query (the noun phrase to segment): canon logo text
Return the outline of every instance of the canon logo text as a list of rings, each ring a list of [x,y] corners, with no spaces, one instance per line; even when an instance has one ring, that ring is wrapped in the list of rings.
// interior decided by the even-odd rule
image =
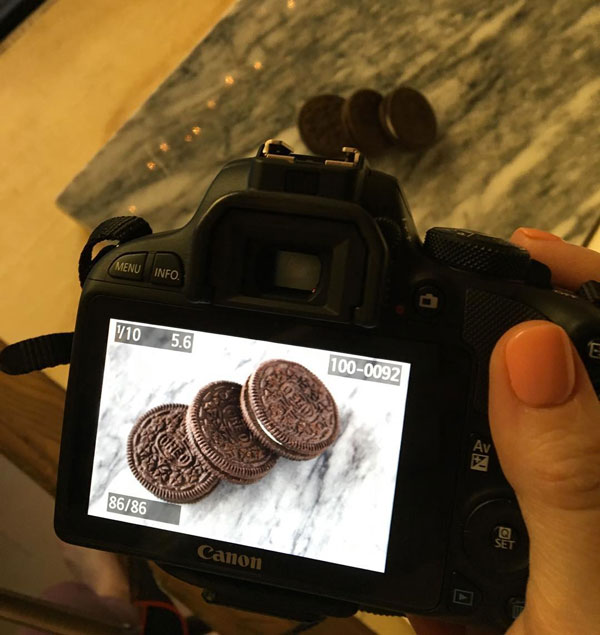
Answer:
[[[244,554],[237,554],[232,552],[217,550],[209,545],[204,544],[199,546],[197,552],[200,558],[207,560],[212,560],[221,563],[246,568],[261,570],[262,566],[262,560],[260,557],[248,556]]]

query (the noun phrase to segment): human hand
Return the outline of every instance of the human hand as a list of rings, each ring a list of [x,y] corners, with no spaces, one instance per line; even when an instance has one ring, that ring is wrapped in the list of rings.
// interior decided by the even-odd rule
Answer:
[[[530,566],[525,609],[506,633],[510,635],[555,635],[600,633],[600,448],[600,404],[582,362],[564,330],[550,322],[532,321],[513,326],[497,343],[490,361],[489,418],[495,447],[506,478],[514,489],[528,530],[530,543]],[[600,253],[564,242],[559,238],[538,230],[518,229],[511,238],[512,242],[527,249],[532,257],[551,267],[554,285],[574,290],[584,282],[593,279],[600,280]],[[409,616],[417,635],[478,635],[486,631],[477,628],[452,625],[420,616]]]

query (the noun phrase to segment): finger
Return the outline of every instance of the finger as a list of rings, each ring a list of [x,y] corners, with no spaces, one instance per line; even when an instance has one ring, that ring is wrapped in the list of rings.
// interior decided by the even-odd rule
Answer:
[[[597,600],[597,590],[600,586],[600,432],[600,405],[583,364],[564,330],[549,322],[535,321],[520,324],[506,333],[495,347],[490,364],[489,416],[492,435],[505,476],[515,490],[530,536],[530,573],[523,619],[550,620],[563,620],[569,614],[571,622],[564,632],[585,632],[590,623],[600,624],[600,605]]]
[[[557,286],[573,290],[577,289],[585,282],[592,280],[600,280],[600,253],[583,247],[565,242],[558,236],[537,229],[527,228],[518,228],[509,239],[515,244],[528,250],[533,258],[549,266],[552,272],[552,282]]]
[[[416,635],[489,635],[494,632],[483,627],[473,626],[466,626],[448,623],[432,618],[415,615],[409,615],[408,618],[412,627],[415,631]]]
[[[464,626],[455,624],[451,624],[432,618],[415,615],[409,615],[408,618],[412,627],[415,631],[416,635],[465,635],[466,631]]]

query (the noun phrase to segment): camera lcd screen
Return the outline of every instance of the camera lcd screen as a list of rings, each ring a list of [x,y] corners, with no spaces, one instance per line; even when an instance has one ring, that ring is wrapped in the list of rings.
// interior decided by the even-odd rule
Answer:
[[[325,350],[196,331],[110,319],[88,509],[92,516],[292,555],[377,572],[385,571],[411,364],[405,362],[370,358]],[[339,432],[335,439],[314,458],[294,460],[280,456],[262,478],[246,485],[220,479],[215,488],[195,502],[169,502],[154,493],[136,477],[128,460],[128,439],[137,422],[151,409],[170,404],[191,405],[199,391],[210,383],[225,381],[243,385],[258,367],[271,360],[284,360],[308,370],[328,390],[337,410]],[[173,480],[170,470],[182,451],[181,442],[169,437],[168,430],[153,437],[151,432],[142,458],[158,484]],[[302,407],[291,392],[280,397],[284,407]],[[185,452],[197,452],[184,434]]]

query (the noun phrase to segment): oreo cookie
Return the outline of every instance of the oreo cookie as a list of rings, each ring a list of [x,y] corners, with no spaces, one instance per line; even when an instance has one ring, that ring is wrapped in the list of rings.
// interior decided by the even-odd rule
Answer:
[[[351,95],[345,102],[342,108],[342,124],[353,141],[353,145],[367,156],[378,156],[391,147],[391,142],[381,125],[379,117],[379,107],[382,100],[381,94],[371,89],[360,89]]]
[[[252,483],[266,475],[276,462],[277,457],[252,434],[245,422],[240,409],[240,399],[241,385],[233,382],[225,381],[215,381],[200,389],[187,411],[186,421],[187,437],[190,444],[206,468],[225,480],[236,483]]]
[[[160,499],[175,503],[192,503],[204,497],[214,489],[219,481],[212,471],[208,471],[192,451],[186,437],[185,418],[188,407],[181,404],[167,404],[153,408],[139,418],[130,432],[127,443],[127,457],[129,466],[136,479],[148,490]]]
[[[264,445],[277,454],[293,460],[306,460],[316,457],[334,442],[338,435],[339,429],[338,411],[333,397],[320,379],[302,365],[287,360],[271,360],[261,364],[244,384],[241,396],[242,413],[248,426]]]
[[[352,140],[342,124],[341,115],[344,99],[336,95],[324,94],[310,98],[302,107],[298,117],[298,126],[301,137],[306,146],[315,154],[327,157],[338,157],[343,155],[342,148],[352,145]]]
[[[437,125],[435,114],[427,99],[418,91],[407,86],[400,86],[384,98],[379,105],[379,117],[382,125],[392,140],[405,150],[422,150],[432,145],[436,139]]]

